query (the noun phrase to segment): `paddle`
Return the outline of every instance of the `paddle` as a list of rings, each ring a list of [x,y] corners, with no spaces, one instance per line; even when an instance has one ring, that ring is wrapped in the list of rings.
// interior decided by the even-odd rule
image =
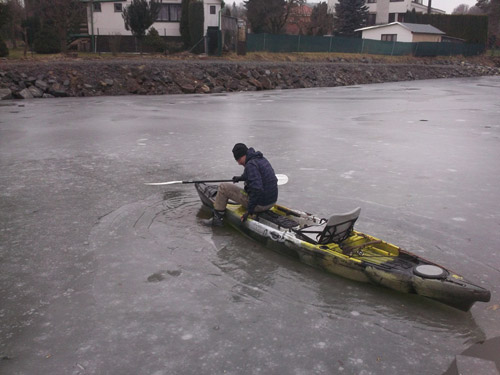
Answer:
[[[153,183],[145,183],[145,185],[156,186],[168,185],[177,184],[182,184],[201,183],[205,183],[226,182],[232,182],[232,179],[228,180],[198,180],[176,181],[163,182]],[[283,174],[276,174],[276,176],[278,180],[277,184],[279,185],[283,185],[287,183],[288,181],[288,176],[287,176]]]

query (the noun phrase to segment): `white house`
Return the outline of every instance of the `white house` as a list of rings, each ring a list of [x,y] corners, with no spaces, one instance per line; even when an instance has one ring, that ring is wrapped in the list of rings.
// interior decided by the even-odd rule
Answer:
[[[362,38],[382,41],[407,42],[440,42],[445,33],[431,25],[395,22],[383,25],[379,25],[362,28],[355,30],[357,32],[362,32]]]
[[[428,6],[423,4],[423,0],[367,0],[366,5],[368,6],[369,12],[368,25],[382,24],[394,22],[404,22],[404,16],[406,12],[415,9],[416,12],[422,13],[426,13],[428,9]],[[328,0],[328,8],[331,13],[335,13],[335,6],[338,2],[338,0]],[[443,14],[446,12],[432,7],[431,13],[439,14]]]
[[[131,31],[125,29],[122,13],[123,9],[131,3],[131,0],[83,0],[87,5],[87,11],[88,31],[89,35],[100,36],[104,35],[109,36],[117,35],[128,36],[132,35]],[[180,32],[179,27],[181,15],[181,0],[159,0],[161,8],[157,21],[152,25],[161,36],[180,37]],[[204,13],[205,17],[204,24],[204,33],[209,26],[219,26],[219,15],[221,8],[221,0],[199,0],[204,2]]]

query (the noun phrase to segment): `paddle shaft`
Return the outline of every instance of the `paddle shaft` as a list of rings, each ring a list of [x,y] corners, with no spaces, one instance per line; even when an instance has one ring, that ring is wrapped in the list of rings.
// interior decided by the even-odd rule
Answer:
[[[227,179],[223,180],[198,180],[176,181],[163,182],[155,183],[145,183],[146,185],[155,186],[169,185],[176,184],[182,184],[203,183],[228,182],[233,182],[233,180],[231,179]],[[278,174],[276,176],[278,180],[278,185],[283,185],[287,183],[288,182],[288,178],[286,175]]]
[[[196,180],[186,181],[182,181],[182,184],[195,183],[208,183],[225,182],[231,182],[234,180],[230,179],[228,180]]]

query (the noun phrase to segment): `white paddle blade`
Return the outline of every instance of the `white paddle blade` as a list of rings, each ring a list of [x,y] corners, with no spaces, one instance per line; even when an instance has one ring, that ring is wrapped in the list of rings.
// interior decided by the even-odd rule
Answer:
[[[170,182],[166,182],[150,183],[145,183],[145,185],[154,186],[170,185],[173,184],[181,184],[184,182],[182,181],[168,181]]]
[[[279,185],[283,185],[287,183],[289,179],[287,178],[289,177],[283,174],[276,174],[276,176],[278,180],[277,184]]]

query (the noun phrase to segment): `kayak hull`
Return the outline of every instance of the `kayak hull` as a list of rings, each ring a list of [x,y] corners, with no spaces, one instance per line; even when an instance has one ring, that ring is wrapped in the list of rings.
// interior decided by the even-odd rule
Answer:
[[[489,291],[466,280],[461,276],[443,267],[417,256],[398,247],[369,235],[354,231],[340,246],[334,243],[323,245],[316,244],[303,240],[298,233],[301,227],[319,223],[321,219],[307,213],[277,205],[270,210],[273,217],[273,221],[266,215],[259,215],[242,223],[241,218],[247,209],[237,204],[228,204],[225,221],[234,228],[273,251],[292,257],[309,266],[356,281],[371,283],[401,292],[421,295],[467,312],[476,301],[488,302],[490,298]],[[203,204],[212,209],[217,189],[216,185],[194,184]],[[440,270],[440,275],[431,275],[417,270],[433,266],[432,270]],[[290,227],[291,223],[297,223],[296,227]],[[282,226],[284,220],[286,225]]]

